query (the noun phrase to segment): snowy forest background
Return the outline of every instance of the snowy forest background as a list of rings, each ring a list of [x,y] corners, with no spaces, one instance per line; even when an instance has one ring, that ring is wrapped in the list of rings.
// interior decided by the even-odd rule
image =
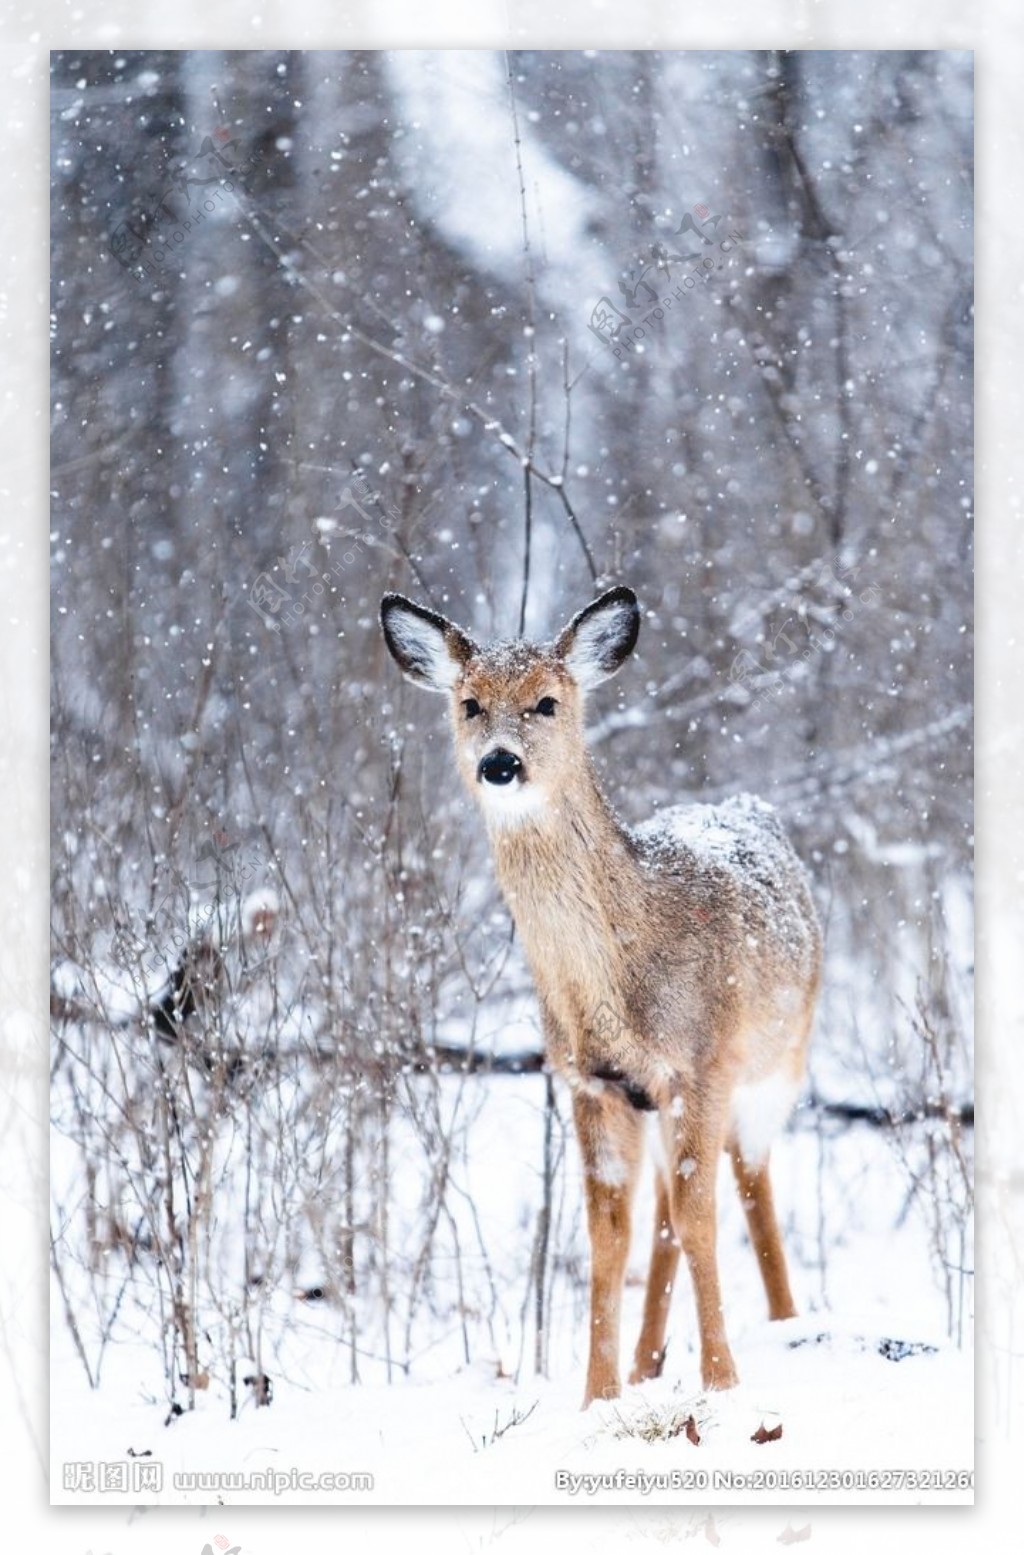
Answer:
[[[602,587],[629,582],[645,612],[637,659],[593,701],[591,746],[608,793],[630,822],[661,804],[754,790],[777,805],[816,881],[829,952],[809,1092],[779,1153],[777,1192],[802,1306],[833,1313],[855,1280],[881,1313],[902,1295],[921,1330],[971,1342],[972,85],[970,56],[944,53],[57,53],[53,57],[53,1255],[56,1323],[92,1389],[113,1374],[173,1415],[197,1407],[233,1415],[271,1402],[276,1387],[430,1379],[472,1366],[501,1378],[580,1369],[588,1260],[566,1097],[543,1076],[533,998],[476,819],[457,787],[439,702],[399,682],[377,626],[380,594],[397,587],[486,636],[552,633]],[[688,1291],[675,1302],[675,1366],[683,1371],[693,1326]],[[738,1213],[723,1225],[723,1268],[745,1237]],[[761,1312],[753,1267],[746,1286],[735,1306]]]

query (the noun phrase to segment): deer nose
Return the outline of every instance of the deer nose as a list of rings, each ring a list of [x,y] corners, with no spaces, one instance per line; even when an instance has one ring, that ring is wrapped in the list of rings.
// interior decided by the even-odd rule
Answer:
[[[523,774],[523,763],[516,754],[501,748],[497,748],[487,753],[480,761],[478,767],[478,780],[496,785],[506,785]]]

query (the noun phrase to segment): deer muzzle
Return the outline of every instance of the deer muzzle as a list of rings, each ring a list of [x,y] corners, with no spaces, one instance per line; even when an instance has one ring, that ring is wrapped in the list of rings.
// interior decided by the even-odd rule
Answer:
[[[477,781],[496,786],[505,786],[518,779],[522,780],[525,776],[525,768],[520,757],[509,751],[500,747],[490,751],[481,758],[477,770]]]

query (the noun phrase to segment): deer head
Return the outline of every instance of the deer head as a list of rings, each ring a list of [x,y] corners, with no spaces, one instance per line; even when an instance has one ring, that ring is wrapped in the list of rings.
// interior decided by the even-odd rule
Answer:
[[[490,825],[505,826],[552,811],[554,799],[581,778],[586,764],[583,730],[583,696],[592,687],[615,674],[635,647],[639,629],[639,608],[633,591],[621,586],[608,591],[575,616],[553,642],[497,641],[480,647],[458,625],[394,592],[385,595],[381,606],[382,627],[389,650],[408,680],[448,697],[458,765],[466,785],[479,802]]]

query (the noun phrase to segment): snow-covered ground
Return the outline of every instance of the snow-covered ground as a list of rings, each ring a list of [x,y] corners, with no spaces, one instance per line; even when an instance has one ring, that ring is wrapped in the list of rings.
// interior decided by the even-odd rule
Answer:
[[[542,1116],[539,1076],[474,1081],[481,1094],[468,1137],[481,1147],[454,1174],[471,1196],[481,1236],[478,1255],[464,1257],[462,1302],[435,1303],[428,1321],[417,1323],[409,1372],[362,1358],[360,1385],[352,1386],[340,1314],[330,1301],[301,1301],[279,1287],[264,1312],[264,1365],[274,1384],[271,1407],[257,1409],[245,1385],[238,1420],[230,1421],[224,1379],[215,1369],[195,1408],[168,1425],[156,1306],[126,1289],[96,1389],[90,1390],[57,1298],[53,1305],[51,1441],[53,1500],[59,1503],[298,1504],[668,1504],[969,1502],[973,1444],[970,1285],[966,1284],[961,1350],[948,1341],[946,1302],[933,1277],[926,1224],[907,1200],[907,1180],[881,1132],[861,1125],[836,1130],[800,1113],[775,1151],[775,1182],[801,1318],[771,1325],[724,1160],[719,1253],[730,1334],[742,1381],[733,1394],[703,1395],[699,1389],[691,1295],[684,1281],[676,1291],[664,1377],[581,1413],[585,1336],[585,1239],[580,1235],[578,1169],[574,1148],[566,1153],[555,1263],[578,1260],[552,1284],[549,1379],[532,1375],[532,1335],[523,1341]],[[623,1363],[637,1334],[652,1200],[645,1184],[637,1210],[623,1324]],[[372,1476],[372,1488],[344,1478],[314,1487],[296,1475]],[[85,1299],[76,1304],[86,1351],[96,1352]],[[759,1444],[751,1439],[761,1425],[782,1437]],[[484,1263],[496,1300],[485,1310]],[[692,1414],[699,1445],[681,1428]],[[658,1422],[677,1431],[657,1440]]]
[[[818,1344],[820,1321],[799,1319],[774,1329],[740,1324],[745,1380],[733,1393],[709,1398],[695,1391],[692,1367],[580,1413],[578,1375],[514,1385],[475,1367],[436,1382],[351,1388],[339,1381],[279,1387],[271,1410],[248,1411],[233,1425],[205,1408],[164,1430],[159,1409],[134,1398],[129,1354],[122,1397],[88,1396],[63,1359],[55,1359],[52,1406],[53,1500],[58,1503],[193,1504],[559,1505],[573,1502],[728,1505],[754,1502],[868,1504],[974,1502],[964,1474],[973,1464],[972,1378],[968,1358],[951,1353],[887,1362],[842,1323],[830,1324],[828,1342]],[[160,1463],[162,1487],[156,1492],[68,1491],[63,1488],[64,1464]],[[649,1441],[625,1432],[642,1429],[651,1415],[667,1420],[693,1413],[700,1445],[681,1436]],[[782,1438],[758,1445],[751,1437],[782,1424]],[[308,1488],[323,1474],[339,1476],[325,1488]],[[527,1417],[494,1439],[516,1413]],[[363,1488],[356,1476],[372,1475],[372,1488]],[[129,1449],[153,1459],[130,1459]]]

